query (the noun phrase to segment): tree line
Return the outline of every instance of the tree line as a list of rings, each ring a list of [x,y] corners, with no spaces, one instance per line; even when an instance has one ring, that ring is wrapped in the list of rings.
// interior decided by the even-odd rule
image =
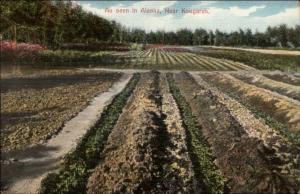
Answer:
[[[85,42],[98,40],[101,41],[105,41],[112,36],[113,27],[110,21],[91,13],[84,11],[81,6],[75,4],[70,0],[65,1],[55,0],[29,0],[31,1],[23,0],[18,1],[0,1],[1,18],[0,31],[3,40],[7,39],[16,40],[20,42],[28,42],[37,43],[49,46],[56,46],[66,42]]]
[[[247,30],[240,29],[237,31],[227,32],[223,32],[218,29],[214,31],[201,28],[195,29],[197,30],[181,29],[176,31],[172,31],[166,32],[161,30],[154,32],[152,31],[148,33],[141,29],[129,29],[125,27],[119,27],[117,31],[115,29],[113,37],[115,38],[115,41],[120,41],[154,44],[187,45],[204,45],[227,46],[239,46],[262,47],[289,47],[291,48],[300,47],[300,24],[293,27],[289,27],[284,24],[272,27],[270,26],[263,32],[256,31],[254,32],[250,29],[245,29]]]
[[[92,13],[83,10],[81,6],[75,4],[70,0],[61,1],[59,0],[45,0],[41,1],[37,0],[22,0],[18,1],[0,1],[1,20],[0,27],[1,39],[5,40],[9,39],[21,42],[28,42],[37,43],[53,47],[57,47],[63,43],[91,43],[100,41],[124,43],[164,44],[177,45],[213,45],[218,46],[222,45],[227,46],[286,47],[300,47],[300,24],[290,28],[284,24],[277,26],[267,28],[264,32],[254,31],[250,29],[240,29],[236,31],[228,32],[223,32],[219,30],[208,30],[201,28],[194,30],[186,29],[182,29],[175,31],[165,31],[159,30],[155,32],[147,32],[142,29],[130,29],[114,21],[109,21]]]

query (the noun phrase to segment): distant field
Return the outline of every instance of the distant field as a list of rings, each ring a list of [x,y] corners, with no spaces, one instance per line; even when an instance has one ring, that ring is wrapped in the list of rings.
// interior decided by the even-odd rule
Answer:
[[[279,55],[266,54],[255,52],[239,50],[216,49],[208,48],[203,48],[198,54],[203,55],[221,59],[226,59],[240,62],[260,70],[277,70],[295,72],[300,72],[300,56],[294,55]]]
[[[102,67],[120,69],[145,69],[152,70],[150,69],[165,70],[186,70],[209,71],[224,71],[247,70],[255,70],[251,67],[231,60],[222,60],[193,53],[186,49],[156,48],[145,49],[147,50],[135,51],[122,52],[108,51],[93,52],[79,51],[42,51],[35,60],[24,59],[15,63],[25,66],[41,68],[46,67]],[[12,62],[5,62],[5,64],[9,64]]]
[[[294,48],[259,48],[251,48],[235,47],[217,46],[204,46],[204,48],[209,48],[222,49],[235,50],[239,50],[255,52],[268,54],[279,55],[289,55],[296,56],[294,55],[300,56],[300,49]]]
[[[199,47],[156,45],[145,45],[144,50],[118,51],[89,51],[67,50],[58,50],[54,51],[50,50],[43,50],[30,55],[25,55],[14,60],[3,60],[0,66],[9,67],[13,65],[17,65],[41,68],[54,67],[60,68],[63,67],[100,67],[120,69],[177,70],[189,71],[191,70],[200,71],[225,71],[248,70],[277,70],[291,72],[300,72],[300,56],[292,55],[276,55],[240,50],[235,50],[208,48]]]

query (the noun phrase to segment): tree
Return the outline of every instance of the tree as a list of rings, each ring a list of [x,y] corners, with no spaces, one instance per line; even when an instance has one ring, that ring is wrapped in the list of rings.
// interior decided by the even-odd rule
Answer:
[[[210,30],[209,32],[208,39],[209,45],[213,45],[214,41],[214,36],[215,38],[213,31]]]
[[[279,40],[282,46],[285,47],[287,46],[288,36],[287,38],[288,32],[287,25],[285,24],[281,24],[283,25],[279,25],[278,30],[278,34]]]
[[[178,37],[178,44],[183,45],[192,45],[193,41],[193,34],[191,30],[185,29],[181,29],[176,32],[176,36]]]
[[[41,43],[50,46],[57,46],[65,42],[85,42],[89,39],[102,40],[107,40],[112,35],[113,31],[111,22],[93,14],[85,11],[78,5],[74,4],[71,0],[62,1],[58,0],[55,1],[49,0],[42,1],[36,0],[27,1],[23,0],[18,1],[1,1],[0,7],[1,9],[1,18],[5,18],[1,24],[1,33],[4,37],[10,39],[14,33],[17,40],[27,42]]]
[[[201,28],[198,28],[200,29],[196,29],[194,32],[193,37],[193,44],[196,45],[206,45],[208,42],[208,34],[206,30]]]

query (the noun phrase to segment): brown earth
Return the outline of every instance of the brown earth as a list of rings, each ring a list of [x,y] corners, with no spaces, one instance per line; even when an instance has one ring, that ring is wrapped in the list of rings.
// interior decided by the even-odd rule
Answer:
[[[266,74],[268,73],[262,75],[264,75],[264,76],[274,80],[279,81],[290,84],[297,86],[300,86],[300,78],[299,78],[295,76],[290,74],[276,73],[273,74],[271,73]]]
[[[236,102],[211,89],[202,80],[197,80],[198,84],[192,77],[184,73],[174,75],[176,82],[182,94],[186,99],[190,105],[197,120],[202,127],[203,133],[209,142],[213,154],[216,158],[215,162],[227,180],[227,185],[229,192],[238,193],[250,192],[253,193],[271,192],[280,193],[297,192],[299,189],[299,181],[296,177],[300,176],[299,167],[299,148],[294,147],[266,126],[255,119],[253,115],[245,110]],[[229,110],[240,110],[235,113]],[[243,117],[244,122],[240,120]]]
[[[179,114],[174,101],[167,90],[166,81],[164,77],[159,81],[158,73],[147,73],[142,75],[141,79],[113,130],[108,138],[108,142],[101,156],[101,161],[89,179],[87,188],[89,193],[187,193],[196,192],[193,177],[193,173],[185,144],[185,135],[179,119],[178,121]],[[161,91],[159,87],[159,82],[161,85]],[[172,113],[167,115],[164,113]]]
[[[272,92],[268,90],[251,85],[241,81],[227,74],[213,73],[208,73],[206,74],[201,74],[204,80],[218,87],[227,92],[234,93],[237,97],[245,100],[254,107],[258,110],[264,113],[288,126],[291,131],[299,133],[300,131],[300,105],[299,101],[293,100],[277,93]]]
[[[19,148],[36,143],[48,139],[55,134],[61,129],[65,122],[69,120],[84,108],[94,96],[101,92],[107,91],[111,87],[112,83],[119,79],[121,75],[120,73],[89,72],[77,71],[61,71],[57,73],[52,72],[47,76],[46,74],[26,77],[12,77],[5,79],[1,79],[1,133],[3,134],[1,143],[2,147],[2,151],[6,151]]]
[[[255,85],[255,86],[264,88],[291,98],[296,100],[300,101],[300,86],[297,86],[286,83],[280,81],[276,81],[268,78],[262,75],[249,73],[250,72],[244,73],[246,72],[241,73],[240,72],[236,73],[232,73],[233,76],[247,83]]]

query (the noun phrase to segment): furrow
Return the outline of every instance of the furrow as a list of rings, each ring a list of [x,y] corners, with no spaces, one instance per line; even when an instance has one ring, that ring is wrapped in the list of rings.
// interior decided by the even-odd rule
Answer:
[[[300,101],[300,86],[296,86],[288,84],[281,82],[275,81],[267,78],[261,75],[248,73],[234,73],[233,76],[249,84],[252,84],[258,87],[264,88],[272,91],[287,96],[296,100]]]
[[[187,193],[193,193],[193,175],[187,154],[183,151],[185,147],[183,130],[180,127],[180,120],[175,122],[172,114],[166,116],[164,112],[174,111],[174,105],[169,104],[171,99],[166,92],[166,86],[162,78],[161,81],[157,72],[143,74],[140,81],[108,139],[107,143],[101,155],[101,160],[94,172],[90,177],[87,188],[89,193]],[[178,137],[181,141],[176,141]],[[173,130],[175,126],[177,131]]]
[[[135,87],[140,78],[140,74],[134,74],[130,81],[126,86],[111,102],[102,113],[99,119],[96,123],[85,135],[81,140],[74,150],[67,154],[62,162],[60,170],[56,173],[51,173],[47,175],[47,177],[42,180],[41,186],[39,193],[51,194],[52,193],[86,193],[86,188],[87,178],[97,163],[99,159],[99,155],[102,151],[106,142],[107,142],[107,138],[113,128],[119,117],[121,113],[123,108],[126,104],[128,99]]]
[[[227,62],[224,60],[214,58],[210,57],[209,60],[211,60],[213,63],[222,65],[228,69],[229,70],[238,70],[241,68],[238,68],[235,66],[229,63],[225,63]]]
[[[182,73],[175,76],[176,83],[183,95],[187,100],[191,107],[192,111],[201,127],[202,131],[210,146],[212,153],[215,158],[215,163],[219,168],[226,180],[226,192],[241,193],[260,193],[264,192],[287,193],[294,193],[299,191],[299,163],[300,159],[299,152],[299,148],[292,145],[284,139],[273,130],[259,121],[246,109],[238,103],[227,96],[207,85],[199,76],[195,75],[196,80],[188,74]]]
[[[201,62],[203,64],[209,67],[208,70],[220,70],[218,69],[219,67],[210,62],[206,60],[201,56],[196,55],[194,58],[196,58],[196,60]]]
[[[219,68],[218,70],[223,70],[225,71],[229,70],[233,70],[232,69],[227,67],[228,66],[224,66],[220,64],[219,63],[214,61],[213,58],[211,58],[204,56],[198,56],[203,59],[202,60],[208,63],[210,63],[215,66]]]
[[[188,63],[192,64],[193,69],[196,69],[194,68],[199,67],[201,71],[202,70],[206,70],[204,66],[196,61],[196,60],[193,59],[195,58],[189,57],[191,56],[187,54],[189,53],[183,53],[185,54],[180,54],[187,62],[188,60]],[[198,68],[197,69],[198,71]]]
[[[290,74],[282,73],[264,73],[266,74],[262,74],[266,77],[270,79],[272,79],[276,81],[282,82],[293,85],[298,86],[300,86],[300,78],[298,78],[295,76]]]
[[[212,74],[200,74],[208,82],[213,84],[222,89],[228,93],[231,93],[239,98],[246,101],[258,110],[264,113],[288,126],[290,131],[300,133],[300,106],[299,102],[281,95],[262,88],[257,87],[243,82],[227,74],[214,73]]]

